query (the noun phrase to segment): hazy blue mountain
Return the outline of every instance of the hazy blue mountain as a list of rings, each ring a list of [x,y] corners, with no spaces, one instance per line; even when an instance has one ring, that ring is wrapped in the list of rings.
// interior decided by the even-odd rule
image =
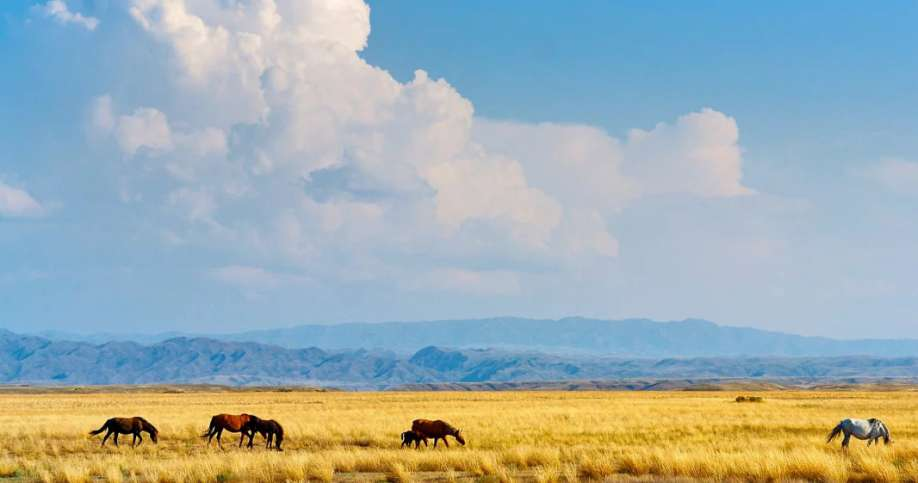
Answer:
[[[314,347],[331,350],[379,349],[408,355],[426,346],[464,348],[489,348],[519,351],[528,350],[559,354],[573,354],[652,358],[677,357],[717,357],[766,356],[787,357],[862,355],[885,357],[918,355],[918,340],[839,340],[821,337],[811,337],[747,328],[722,326],[703,320],[660,322],[643,319],[607,320],[572,318],[553,320],[510,318],[413,322],[357,323],[326,325],[306,325],[289,328],[261,330],[232,334],[182,334],[173,332],[157,334],[83,334],[48,332],[38,334],[53,340],[74,340],[97,343],[116,341],[132,341],[149,344],[181,336],[190,338],[203,337],[231,341],[251,341],[291,348]]]
[[[724,357],[641,359],[585,355],[563,355],[490,349],[446,349],[429,345],[408,356],[384,351],[351,350],[331,351],[314,348],[288,349],[266,344],[197,338],[175,338],[150,345],[127,342],[96,344],[85,342],[55,341],[40,337],[20,335],[0,330],[0,384],[48,384],[71,385],[101,384],[210,383],[238,385],[296,384],[362,388],[381,388],[412,384],[625,380],[639,378],[666,379],[779,378],[833,379],[850,378],[918,378],[918,357],[881,358],[864,356],[787,358],[761,357],[728,358]]]
[[[548,353],[602,355],[630,357],[832,356],[848,355],[897,356],[918,355],[918,340],[837,340],[819,337],[810,337],[746,328],[722,326],[703,320],[664,322],[636,319],[615,321],[578,318],[567,318],[559,320],[539,320],[515,318],[491,318],[493,319],[415,322],[361,323],[330,325],[306,325],[292,328],[255,331],[218,337],[228,340],[249,340],[292,348],[313,346],[327,349],[382,348],[402,353],[412,353],[426,346],[439,346],[461,348],[489,348],[513,350],[534,350]]]

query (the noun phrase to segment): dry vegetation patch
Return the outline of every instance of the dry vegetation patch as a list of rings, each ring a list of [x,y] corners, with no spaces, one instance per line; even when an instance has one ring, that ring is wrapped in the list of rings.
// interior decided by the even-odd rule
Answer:
[[[412,480],[568,481],[590,479],[700,478],[714,480],[918,480],[918,412],[913,411],[914,392],[768,392],[768,404],[730,404],[738,395],[721,392],[474,392],[446,393],[198,392],[189,390],[151,393],[0,394],[0,478],[53,481],[193,481]],[[226,452],[206,447],[200,437],[212,414],[249,412],[281,421],[286,428],[285,452],[237,449],[238,435],[224,433]],[[825,442],[826,434],[842,417],[881,417],[888,425],[897,444],[870,449],[857,440],[847,453]],[[146,441],[140,448],[114,447],[99,448],[100,438],[86,435],[109,417],[143,415],[160,429],[160,445]],[[443,418],[462,428],[469,444],[463,448],[451,440],[450,449],[400,449],[399,435],[415,417]]]

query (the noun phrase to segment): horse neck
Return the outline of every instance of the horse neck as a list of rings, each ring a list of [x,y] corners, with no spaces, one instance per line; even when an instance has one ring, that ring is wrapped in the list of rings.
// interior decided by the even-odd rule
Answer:
[[[155,427],[153,427],[153,425],[143,418],[139,418],[141,429],[141,430],[145,431],[150,432],[156,431]]]

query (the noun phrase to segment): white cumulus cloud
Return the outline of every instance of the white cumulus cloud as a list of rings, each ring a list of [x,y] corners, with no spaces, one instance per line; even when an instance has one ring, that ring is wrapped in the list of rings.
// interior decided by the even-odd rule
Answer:
[[[476,118],[473,104],[444,79],[434,79],[421,69],[405,84],[359,57],[370,33],[369,7],[362,0],[250,0],[232,3],[209,0],[128,0],[123,5],[141,37],[136,41],[164,48],[147,50],[160,53],[162,94],[145,102],[143,92],[134,92],[130,101],[108,95],[97,98],[90,108],[92,129],[135,163],[125,163],[122,179],[138,179],[130,188],[152,213],[171,213],[161,230],[189,243],[259,258],[267,264],[287,264],[315,277],[344,280],[427,279],[431,274],[444,280],[440,286],[466,291],[474,284],[491,293],[511,293],[521,290],[520,273],[584,265],[619,255],[619,244],[607,220],[644,196],[673,193],[687,196],[726,197],[752,193],[742,182],[742,157],[735,120],[708,108],[646,131],[634,130],[622,141],[593,126],[509,122]],[[222,275],[260,277],[260,273],[235,269]]]
[[[661,123],[649,131],[635,129],[630,132],[625,147],[625,156],[628,161],[628,172],[638,179],[647,193],[687,193],[705,197],[729,197],[752,194],[752,190],[742,184],[742,153],[738,144],[739,130],[735,120],[720,112],[707,108],[700,111],[680,116],[674,124]]]

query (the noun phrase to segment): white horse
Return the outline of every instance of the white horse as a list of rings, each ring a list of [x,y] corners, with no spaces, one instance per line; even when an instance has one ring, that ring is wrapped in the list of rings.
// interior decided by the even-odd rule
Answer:
[[[827,439],[827,443],[831,442],[837,436],[843,432],[844,438],[842,442],[842,447],[847,448],[849,443],[850,437],[853,436],[861,440],[867,440],[869,446],[873,443],[878,443],[879,438],[883,438],[885,444],[890,444],[891,440],[889,431],[883,422],[875,418],[871,418],[867,420],[859,419],[844,419],[832,430]]]

